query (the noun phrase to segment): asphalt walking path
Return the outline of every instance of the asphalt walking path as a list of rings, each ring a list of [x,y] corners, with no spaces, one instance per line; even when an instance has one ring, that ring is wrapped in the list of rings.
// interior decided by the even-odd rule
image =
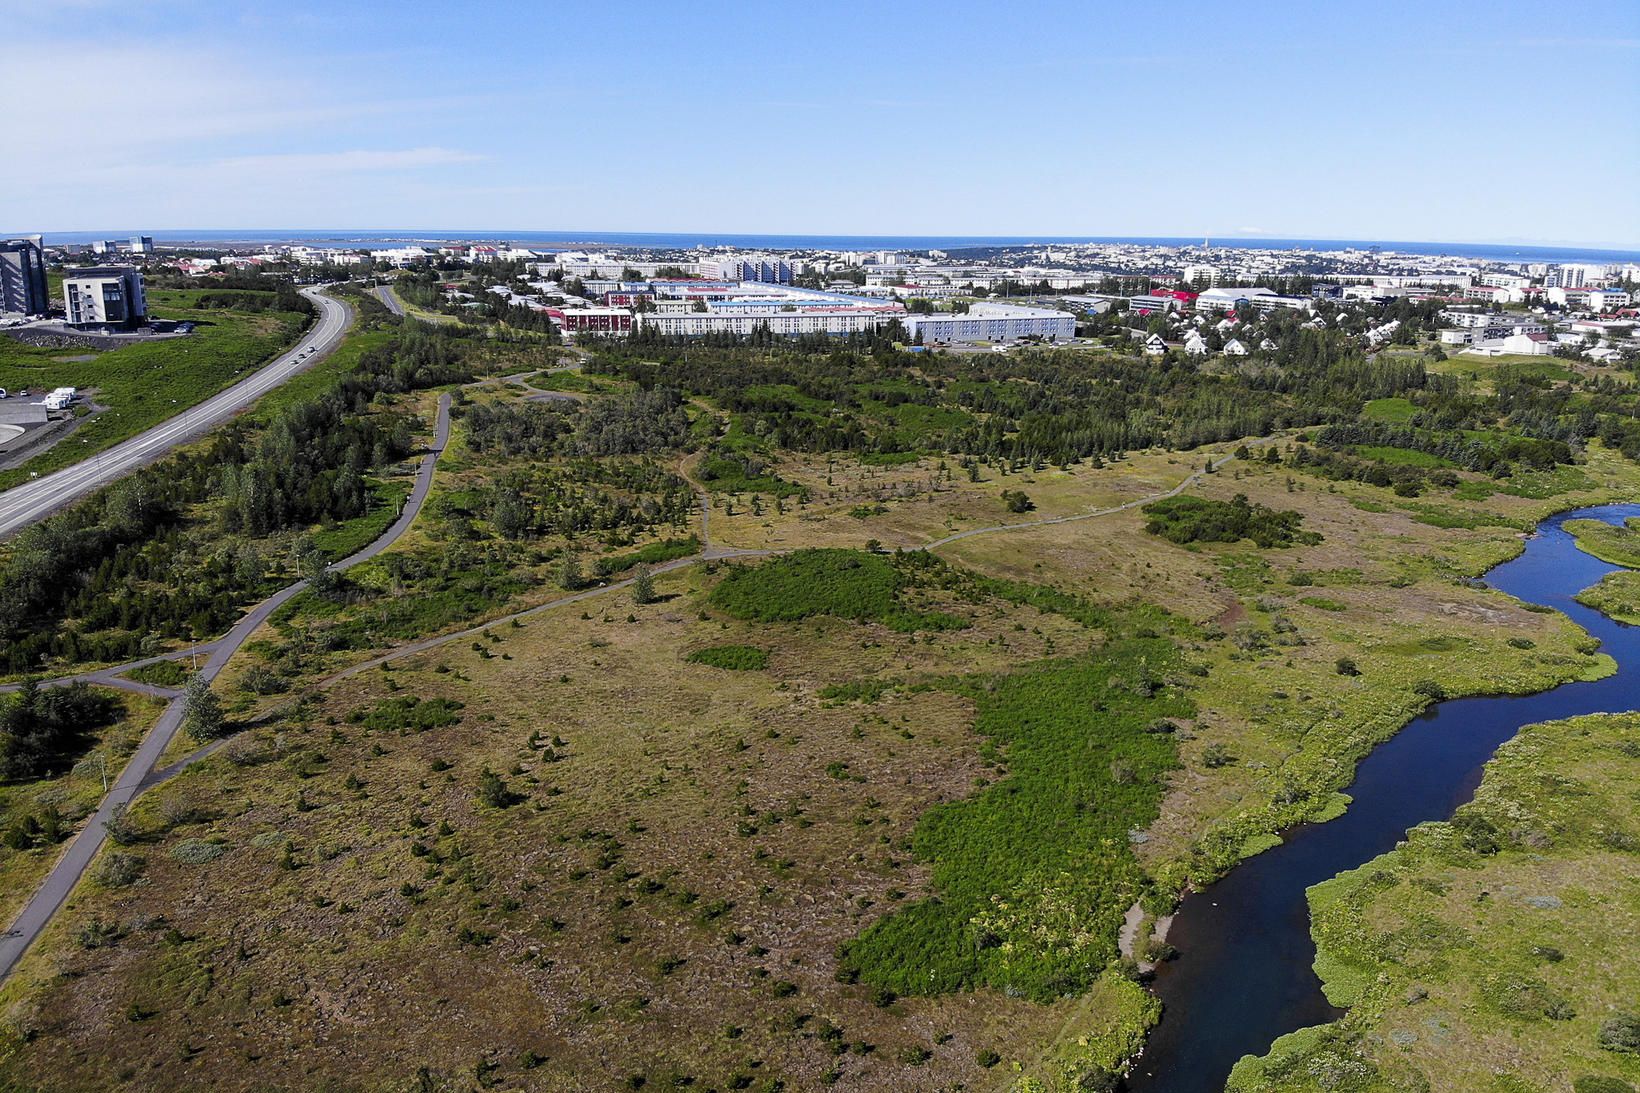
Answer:
[[[293,376],[323,359],[341,340],[355,320],[354,309],[346,303],[321,294],[316,287],[301,292],[321,309],[321,319],[293,347],[247,377],[166,421],[79,462],[0,493],[0,538],[9,535],[152,461],[229,418]]]
[[[165,768],[153,777],[156,765],[182,726],[185,702],[178,692],[170,690],[173,699],[142,741],[109,792],[61,854],[54,867],[0,940],[0,981],[4,980],[64,903],[107,838],[106,824],[144,789],[179,771],[187,762]],[[449,440],[451,395],[440,396],[434,438],[418,469],[415,484],[398,518],[381,536],[360,551],[328,567],[332,572],[341,572],[374,557],[392,545],[413,524],[430,491],[438,458]],[[306,579],[292,583],[255,606],[222,638],[209,645],[209,654],[200,672],[208,681],[218,675],[241,645],[281,606],[307,587]],[[161,657],[91,673],[87,679],[107,684],[107,677]]]

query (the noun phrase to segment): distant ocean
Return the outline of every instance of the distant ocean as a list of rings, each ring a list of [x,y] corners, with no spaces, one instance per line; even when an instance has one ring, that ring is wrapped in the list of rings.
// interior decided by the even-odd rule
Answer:
[[[1191,237],[1104,237],[848,236],[741,234],[436,230],[362,231],[342,230],[175,230],[129,229],[115,231],[46,233],[48,243],[83,244],[102,239],[123,239],[141,233],[163,243],[238,244],[294,243],[379,249],[437,241],[506,241],[534,249],[573,248],[586,246],[689,249],[699,246],[726,246],[756,250],[920,250],[1093,243],[1128,243],[1153,246],[1201,246],[1202,239]],[[1628,263],[1640,261],[1640,250],[1474,243],[1222,237],[1214,245],[1234,248],[1288,250],[1378,249],[1418,255],[1479,258],[1511,263],[1544,262]]]

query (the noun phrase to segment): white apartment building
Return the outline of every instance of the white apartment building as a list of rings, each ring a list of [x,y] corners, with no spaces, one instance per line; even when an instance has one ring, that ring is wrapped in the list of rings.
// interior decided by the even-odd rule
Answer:
[[[904,317],[896,310],[881,308],[810,307],[795,311],[778,311],[755,314],[712,312],[643,313],[635,317],[639,324],[664,336],[698,337],[713,334],[748,336],[765,327],[772,335],[795,336],[809,334],[842,335],[872,331],[894,319]]]
[[[967,313],[911,314],[901,319],[913,340],[920,334],[924,345],[981,342],[1009,342],[1031,337],[1052,341],[1069,341],[1075,338],[1075,317],[1068,312],[995,303],[974,303]]]
[[[113,324],[135,324],[146,318],[146,301],[141,274],[132,266],[102,266],[67,270],[64,275],[63,286],[67,322],[74,325]]]

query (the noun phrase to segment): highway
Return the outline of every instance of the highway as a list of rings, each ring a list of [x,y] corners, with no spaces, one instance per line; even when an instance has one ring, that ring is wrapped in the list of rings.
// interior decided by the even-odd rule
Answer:
[[[4,980],[68,897],[107,838],[106,823],[143,790],[176,772],[176,767],[157,772],[154,767],[182,726],[186,700],[176,695],[146,735],[95,812],[85,822],[8,930],[0,935],[0,981]],[[397,520],[377,539],[358,552],[328,567],[338,573],[376,556],[398,539],[414,522],[429,494],[438,458],[449,440],[451,395],[440,397],[433,442],[420,464],[413,488]],[[199,673],[208,680],[214,679],[244,642],[281,606],[308,586],[304,579],[283,588],[249,610],[224,637],[211,645],[211,653]],[[131,664],[108,671],[130,670]]]
[[[224,421],[294,375],[311,366],[337,345],[354,320],[353,308],[312,288],[301,290],[320,310],[320,319],[293,348],[245,378],[166,421],[78,463],[0,493],[0,538],[8,536],[167,453],[173,448]],[[318,352],[304,356],[307,347],[314,346]]]

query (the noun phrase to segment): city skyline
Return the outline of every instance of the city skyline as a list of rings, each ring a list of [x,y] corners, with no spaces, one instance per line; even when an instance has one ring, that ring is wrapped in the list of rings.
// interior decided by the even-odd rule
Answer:
[[[1640,10],[1598,5],[1386,5],[1366,27],[1345,13],[1282,3],[1236,19],[1207,4],[1172,5],[1168,21],[1132,22],[1059,4],[1016,9],[1005,26],[973,6],[745,10],[632,5],[618,28],[568,7],[523,13],[448,11],[290,4],[271,14],[191,3],[115,5],[87,0],[49,10],[0,2],[15,51],[0,84],[9,101],[53,102],[12,134],[12,147],[39,171],[4,183],[5,231],[75,232],[113,224],[256,231],[325,222],[363,231],[461,223],[503,233],[523,224],[566,225],[591,235],[630,232],[1094,238],[1205,235],[1228,242],[1271,238],[1393,240],[1622,248],[1640,247],[1640,205],[1629,192],[1640,171]],[[109,87],[130,110],[106,109]]]

